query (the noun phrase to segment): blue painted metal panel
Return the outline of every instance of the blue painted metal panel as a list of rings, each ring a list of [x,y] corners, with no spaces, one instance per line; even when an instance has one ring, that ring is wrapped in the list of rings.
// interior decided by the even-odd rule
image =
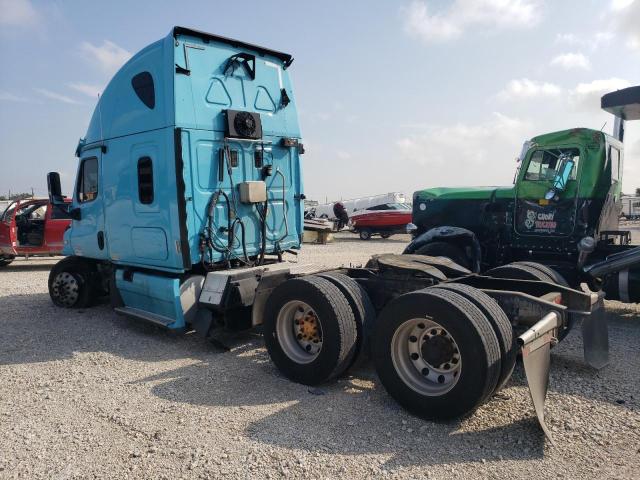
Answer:
[[[78,175],[80,175],[82,162],[86,160],[96,159],[98,164],[98,191],[96,196],[93,200],[80,203],[77,192],[73,195],[72,208],[80,209],[81,220],[72,220],[71,229],[65,236],[65,254],[70,254],[103,260],[108,259],[108,242],[105,235],[105,213],[104,204],[105,192],[100,180],[103,173],[103,163],[102,152],[100,148],[87,149],[80,159],[78,166]],[[102,236],[102,245],[99,241],[99,235]]]
[[[273,166],[274,175],[266,179],[269,204],[267,219],[267,252],[271,253],[299,247],[303,224],[302,186],[298,148],[279,146],[283,137],[300,138],[296,106],[289,75],[281,59],[214,41],[206,42],[195,36],[179,36],[175,44],[175,63],[190,70],[190,75],[177,74],[175,80],[176,124],[183,129],[182,138],[185,182],[187,186],[189,243],[192,263],[201,261],[198,243],[207,220],[207,205],[214,193],[223,190],[231,199],[238,196],[237,187],[239,182],[262,180],[261,168],[255,166],[254,155],[264,147],[264,164]],[[224,139],[226,108],[260,113],[263,131],[263,143]],[[255,205],[242,205],[236,197],[233,208],[245,225],[246,249],[249,256],[259,254],[261,246],[261,223]],[[228,225],[228,207],[222,197],[217,206],[213,221],[217,227],[214,243],[220,249],[228,248],[227,234],[218,230]],[[224,72],[230,57],[239,53],[255,54],[255,80],[243,67]],[[220,152],[226,145],[238,154],[238,166],[234,167],[230,178],[224,163],[220,179]],[[237,241],[231,249],[232,257],[242,257],[242,245]],[[281,102],[282,88],[286,90],[290,102],[286,106]],[[221,261],[225,254],[213,251],[214,260]]]
[[[182,258],[176,244],[180,242],[179,229],[179,218],[176,204],[177,200],[176,177],[173,144],[173,127],[133,135],[107,141],[108,150],[104,157],[102,179],[105,185],[104,194],[106,217],[106,226],[105,231],[108,239],[110,259],[116,264],[146,267],[178,272],[183,270]],[[137,164],[141,157],[149,157],[152,161],[154,198],[152,204],[143,204],[139,197]]]
[[[275,253],[291,248],[299,248],[303,222],[302,187],[298,148],[280,146],[283,137],[300,139],[295,99],[288,71],[284,68],[283,57],[259,50],[253,51],[246,45],[215,40],[204,41],[199,36],[170,34],[132,57],[112,79],[98,103],[84,141],[78,146],[82,157],[97,146],[105,147],[101,160],[100,197],[104,214],[94,226],[90,216],[77,223],[65,237],[76,253],[93,258],[109,259],[117,264],[143,267],[179,273],[200,262],[200,235],[207,220],[207,205],[212,195],[220,190],[237,199],[239,181],[262,180],[260,168],[255,166],[254,153],[264,148],[264,164],[272,165],[274,174],[266,179],[269,202],[267,221],[267,253]],[[261,143],[224,139],[225,122],[224,111],[228,108],[260,113],[264,135]],[[235,214],[244,222],[247,254],[258,255],[261,243],[260,219],[255,205],[243,205],[237,200],[234,204]],[[147,206],[138,199],[137,161],[143,154],[153,159],[154,201]],[[142,72],[150,72],[154,84],[155,104],[152,109],[135,93],[132,78]],[[243,67],[224,72],[229,57],[239,53],[256,54],[254,80]],[[230,178],[225,169],[223,179],[219,177],[219,151],[226,145],[237,152],[239,161]],[[94,233],[101,221],[104,225],[106,248],[98,253],[88,248],[90,242],[96,243]],[[226,226],[229,216],[223,200],[218,205],[214,218],[216,227]],[[232,256],[241,256],[242,247],[238,240],[229,248]],[[179,135],[182,166],[176,159],[175,129]],[[285,89],[290,103],[283,105],[281,89]],[[216,241],[221,248],[227,248],[225,235]],[[213,261],[223,261],[226,254],[216,252]],[[176,65],[189,70],[189,76],[176,70]],[[183,256],[184,242],[188,242],[188,256]]]
[[[125,306],[138,309],[175,320],[166,326],[172,329],[180,329],[186,327],[180,299],[180,279],[138,272],[133,272],[129,280],[124,280],[124,270],[118,269],[115,274],[116,284]]]

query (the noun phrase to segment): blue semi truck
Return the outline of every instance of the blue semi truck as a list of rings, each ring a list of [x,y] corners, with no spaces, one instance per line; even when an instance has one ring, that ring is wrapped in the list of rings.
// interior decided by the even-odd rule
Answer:
[[[303,220],[302,145],[295,98],[289,73],[294,58],[289,54],[178,26],[169,35],[138,52],[116,73],[99,100],[85,137],[77,145],[78,168],[71,209],[72,226],[64,235],[64,258],[51,269],[48,292],[56,306],[67,308],[87,307],[106,295],[117,312],[176,331],[193,330],[209,338],[222,330],[262,329],[268,352],[275,364],[289,379],[306,384],[322,384],[346,372],[358,359],[371,355],[382,384],[399,403],[425,418],[451,418],[469,413],[503,386],[510,377],[518,348],[522,350],[536,411],[542,424],[550,345],[567,333],[575,320],[582,320],[587,362],[601,368],[607,361],[606,323],[600,296],[568,288],[549,268],[541,267],[537,280],[495,278],[475,274],[446,258],[417,255],[384,255],[373,257],[365,267],[327,270],[319,267],[283,262],[283,255],[301,247]],[[51,202],[63,203],[58,173],[47,175]]]

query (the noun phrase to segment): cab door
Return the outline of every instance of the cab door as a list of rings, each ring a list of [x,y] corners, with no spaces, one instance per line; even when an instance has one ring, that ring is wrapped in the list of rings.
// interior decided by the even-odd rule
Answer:
[[[104,230],[105,221],[104,216],[104,188],[101,184],[102,158],[100,149],[94,149],[85,153],[80,160],[72,207],[70,213],[72,220],[71,232],[69,236],[70,246],[74,255],[97,259],[108,259],[107,239]]]
[[[70,205],[66,203],[63,205],[59,205],[49,204],[45,220],[44,241],[44,245],[49,253],[62,253],[64,232],[69,228],[71,222],[68,210]]]
[[[569,145],[560,147],[534,148],[527,153],[516,189],[515,214],[515,226],[516,232],[522,235],[531,235],[549,237],[561,237],[570,235],[574,230],[576,222],[576,213],[581,151],[579,147]],[[558,179],[562,165],[562,159],[573,162],[573,168],[564,182],[562,190],[557,189]]]
[[[17,241],[17,237],[15,221],[15,215],[19,202],[14,202],[9,204],[0,217],[0,256],[5,255],[16,255],[17,253],[15,247]]]

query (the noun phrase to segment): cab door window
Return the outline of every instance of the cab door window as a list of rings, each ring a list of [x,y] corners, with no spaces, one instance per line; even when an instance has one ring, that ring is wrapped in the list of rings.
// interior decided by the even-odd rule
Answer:
[[[98,161],[96,157],[92,157],[82,160],[82,161],[78,178],[77,193],[77,200],[81,203],[89,202],[95,199],[98,193]]]
[[[561,165],[560,158],[563,156],[573,161],[573,167],[570,173],[568,180],[576,180],[579,160],[579,150],[575,148],[566,148],[564,149],[558,149],[538,150],[533,153],[529,162],[524,178],[525,180],[534,181],[553,181]]]

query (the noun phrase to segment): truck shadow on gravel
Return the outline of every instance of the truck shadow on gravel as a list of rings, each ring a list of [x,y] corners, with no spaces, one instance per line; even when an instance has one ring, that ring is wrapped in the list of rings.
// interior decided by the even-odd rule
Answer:
[[[359,238],[355,233],[353,237],[342,236],[334,238],[334,243],[357,243],[361,245],[365,245],[370,243],[374,243],[378,244],[382,243],[395,244],[402,244],[406,245],[408,243],[406,239],[396,238],[390,237],[392,238],[383,239],[382,237],[376,236],[371,237],[369,240],[364,241]]]
[[[5,273],[9,272],[14,273],[29,272],[46,271],[50,271],[54,264],[52,263],[38,263],[14,262],[5,267],[0,268],[0,273],[4,272]]]
[[[204,406],[222,406],[242,410],[247,417],[261,416],[246,427],[245,435],[257,442],[311,453],[362,454],[386,454],[390,456],[383,467],[390,469],[402,466],[490,461],[504,459],[535,459],[544,456],[544,437],[535,420],[532,406],[528,403],[516,419],[507,413],[502,421],[494,421],[492,411],[507,411],[514,406],[510,387],[483,407],[480,416],[449,422],[433,422],[414,417],[397,404],[381,386],[371,365],[366,365],[332,383],[315,388],[293,383],[278,373],[258,338],[208,362],[197,364],[142,379],[139,383],[152,383],[152,393],[166,400]],[[519,366],[511,385],[521,390],[524,385]],[[492,426],[488,426],[478,419],[490,418]],[[274,413],[264,416],[265,407]]]

